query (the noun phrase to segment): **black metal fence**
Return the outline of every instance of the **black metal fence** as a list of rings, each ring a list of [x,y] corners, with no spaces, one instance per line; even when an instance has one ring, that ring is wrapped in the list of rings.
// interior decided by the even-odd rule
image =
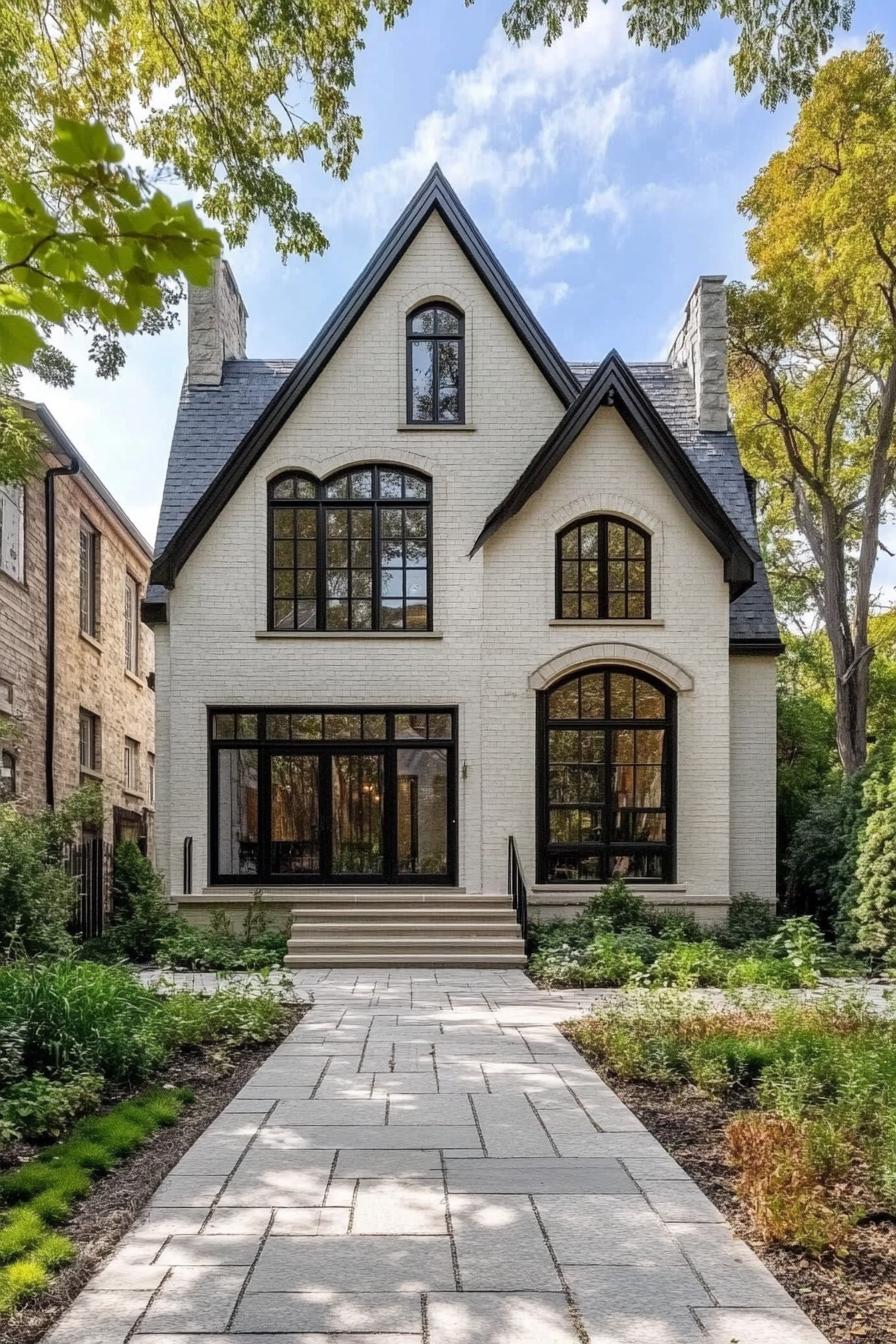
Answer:
[[[72,933],[85,939],[96,937],[103,933],[106,916],[111,906],[112,868],[113,846],[98,836],[85,838],[78,842],[69,842],[63,848],[63,868],[76,882],[77,893],[75,906],[69,928]]]

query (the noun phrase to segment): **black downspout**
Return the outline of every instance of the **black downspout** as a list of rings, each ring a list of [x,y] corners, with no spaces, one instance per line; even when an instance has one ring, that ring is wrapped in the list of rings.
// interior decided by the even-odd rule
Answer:
[[[45,477],[46,576],[46,634],[47,638],[46,669],[45,779],[46,806],[52,809],[55,805],[54,766],[55,714],[55,574],[56,556],[55,533],[55,496],[54,481],[56,476],[78,474],[80,467],[78,461],[74,459],[66,466],[47,469]]]

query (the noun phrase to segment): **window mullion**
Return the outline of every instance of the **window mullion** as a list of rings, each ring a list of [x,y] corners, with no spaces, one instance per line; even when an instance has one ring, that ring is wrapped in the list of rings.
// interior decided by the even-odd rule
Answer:
[[[326,587],[326,505],[322,500],[315,505],[317,518],[316,535],[316,554],[317,560],[316,569],[317,573],[316,592],[317,611],[316,628],[320,630],[326,630],[326,603],[325,599]]]
[[[381,502],[374,502],[371,507],[372,516],[371,529],[371,558],[372,580],[371,590],[373,605],[371,630],[381,630],[381,567],[380,544],[380,514],[383,506]]]

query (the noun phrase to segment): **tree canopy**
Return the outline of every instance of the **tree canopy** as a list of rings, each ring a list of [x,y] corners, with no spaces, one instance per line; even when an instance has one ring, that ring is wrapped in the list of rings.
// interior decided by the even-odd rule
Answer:
[[[738,93],[746,94],[759,84],[763,106],[774,108],[791,94],[803,97],[809,93],[815,71],[829,50],[838,31],[850,28],[856,0],[624,0],[628,31],[632,40],[666,50],[684,40],[712,12],[735,23],[738,31],[737,45],[730,61]],[[567,23],[578,26],[587,18],[590,0],[512,0],[503,20],[508,37],[520,43],[543,25],[548,43],[559,37]]]
[[[892,185],[896,179],[896,75],[883,42],[875,36],[862,51],[847,52],[822,67],[784,150],[774,155],[743,198],[740,209],[752,220],[746,239],[755,283],[731,288],[731,371],[735,417],[746,466],[761,481],[766,531],[773,539],[769,565],[791,611],[809,608],[821,615],[833,655],[839,757],[849,774],[862,766],[866,753],[873,573],[879,553],[881,525],[892,507],[894,478],[894,413],[896,409],[896,219]]]

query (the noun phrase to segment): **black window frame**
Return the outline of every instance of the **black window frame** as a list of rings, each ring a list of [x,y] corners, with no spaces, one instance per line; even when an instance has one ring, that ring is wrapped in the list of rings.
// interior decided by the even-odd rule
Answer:
[[[433,425],[442,428],[465,424],[465,315],[456,305],[444,300],[430,299],[418,305],[406,316],[406,420],[409,425]],[[456,343],[458,347],[458,416],[452,419],[443,419],[439,416],[438,397],[435,391],[438,386],[439,344],[450,342]],[[413,383],[413,344],[427,340],[432,343],[433,414],[424,419],[414,415]],[[413,332],[413,322],[423,314],[431,310],[436,311],[441,309],[451,314],[458,322],[458,332],[454,335],[437,336],[435,326],[432,336]]]
[[[101,599],[100,576],[100,532],[86,517],[81,515],[79,529],[79,632],[96,641],[100,636],[100,605]]]
[[[100,773],[101,765],[101,745],[100,741],[101,725],[100,716],[86,709],[82,705],[79,709],[79,771],[94,774]],[[82,750],[85,741],[84,730],[87,729],[87,739],[90,758],[89,762],[84,760]]]
[[[433,631],[433,522],[432,477],[402,464],[385,462],[363,462],[340,469],[321,479],[301,469],[280,472],[267,483],[267,630],[278,633],[336,633],[347,635],[394,633],[401,635]],[[371,622],[369,626],[328,626],[327,621],[327,513],[334,508],[369,510],[371,518]],[[415,626],[407,626],[407,593],[402,596],[402,626],[383,625],[381,617],[382,583],[381,543],[382,539],[382,514],[390,509],[421,510],[426,514],[425,563],[426,584],[425,623]],[[315,598],[315,623],[310,627],[297,626],[298,593],[295,587],[292,599],[277,598],[275,592],[275,544],[275,517],[280,510],[314,511],[315,521]],[[337,498],[327,494],[328,487],[341,478],[371,472],[371,494],[365,498]],[[381,480],[382,473],[398,473],[422,483],[426,491],[422,499],[403,494],[398,497],[383,494]],[[274,495],[278,486],[290,479],[307,483],[314,492],[306,498],[278,499]],[[279,600],[291,600],[293,605],[293,625],[278,625],[275,620],[275,602]],[[403,561],[400,572],[405,576],[416,568]],[[298,566],[295,552],[292,573],[308,567]],[[350,594],[346,599],[349,603],[349,621],[352,601],[360,600]],[[352,566],[350,562],[346,570],[351,587]],[[407,518],[403,516],[403,534],[407,526]]]
[[[557,620],[582,621],[634,621],[651,619],[652,605],[652,592],[651,535],[645,528],[623,516],[604,512],[577,517],[557,532],[555,540],[555,616]],[[571,561],[564,557],[562,549],[565,538],[590,522],[598,524],[598,551],[596,559],[598,608],[596,616],[581,614],[582,593],[580,569],[578,588],[564,590],[562,565]],[[626,555],[622,560],[626,567],[626,585],[624,590],[626,602],[626,615],[614,616],[609,613],[609,564],[621,558],[608,555],[608,529],[611,524],[622,526],[626,531]],[[645,567],[644,614],[628,614],[630,592],[640,592],[628,588],[628,565],[642,559]],[[631,531],[642,539],[644,546],[644,557],[629,557],[627,535]],[[577,593],[579,616],[565,615],[563,611],[563,593]]]
[[[355,705],[209,706],[207,711],[209,844],[207,864],[210,884],[225,886],[373,886],[379,885],[455,887],[458,880],[458,714],[457,705]],[[323,872],[323,857],[330,840],[322,840],[322,872],[309,874],[277,874],[271,869],[271,756],[289,754],[317,756],[318,762],[320,827],[325,831],[331,820],[325,813],[329,790],[321,764],[330,754],[384,754],[383,841],[383,873],[373,874],[332,874]],[[398,752],[416,745],[447,751],[447,874],[399,873],[397,860]],[[219,823],[217,810],[219,753],[223,750],[245,750],[257,752],[258,863],[256,872],[241,874],[221,874],[218,863]],[[385,717],[384,736],[338,737],[272,737],[269,731],[268,717],[283,715],[322,716],[360,715]],[[397,735],[395,721],[398,715],[449,716],[450,737],[436,735],[423,737]],[[216,736],[216,716],[234,716],[234,737]],[[238,716],[256,716],[254,736],[243,731]]]
[[[578,668],[537,693],[536,785],[537,882],[552,885],[596,886],[611,881],[610,861],[614,854],[635,852],[660,854],[663,872],[657,877],[623,877],[627,884],[647,887],[674,883],[676,879],[677,855],[677,693],[665,683],[639,668],[623,664],[597,664]],[[605,838],[599,842],[554,842],[550,841],[549,756],[549,728],[603,732],[605,741],[604,758],[604,803],[596,805],[604,809],[606,824]],[[611,831],[613,818],[611,733],[616,730],[628,728],[650,730],[660,728],[664,731],[664,746],[661,767],[663,805],[658,807],[628,807],[628,812],[664,812],[666,817],[666,840],[662,842],[613,839]],[[664,696],[664,719],[614,718],[610,716],[610,677],[613,673],[624,674],[648,683]],[[604,715],[599,719],[550,719],[549,697],[569,683],[593,674],[604,675]],[[602,872],[598,877],[552,879],[549,875],[549,858],[560,852],[578,856],[596,854],[602,859]]]

